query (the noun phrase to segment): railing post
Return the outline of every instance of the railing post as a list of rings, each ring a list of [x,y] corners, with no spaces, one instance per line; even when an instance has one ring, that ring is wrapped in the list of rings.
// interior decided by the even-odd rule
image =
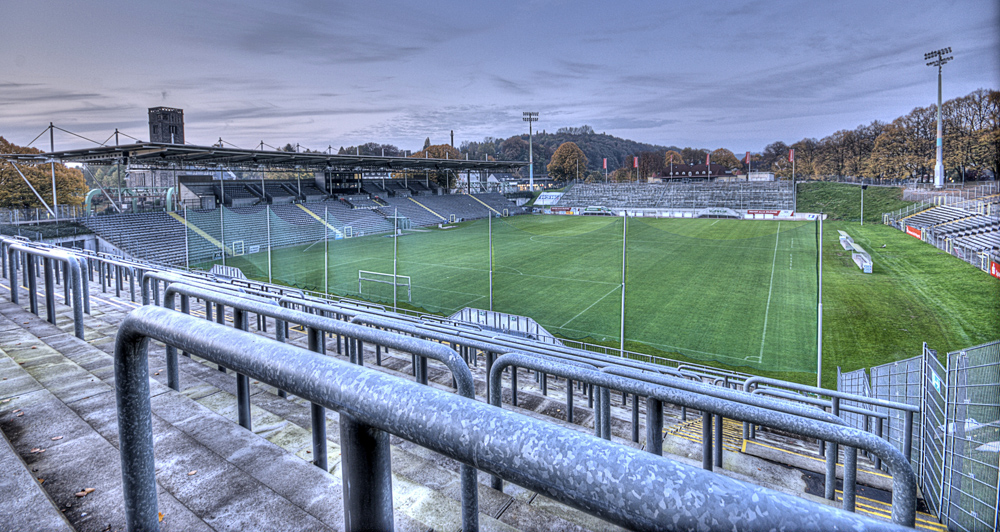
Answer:
[[[845,456],[844,461],[843,502],[843,509],[855,513],[856,491],[857,465],[857,448],[845,446],[844,451]]]
[[[55,312],[54,275],[54,267],[59,267],[53,263],[56,261],[47,257],[42,257],[44,277],[45,297],[47,319],[51,324],[56,324]]]
[[[713,446],[712,441],[712,415],[710,412],[702,410],[702,429],[703,451],[702,468],[709,471],[713,471],[712,450]]]
[[[37,285],[35,259],[33,255],[26,253],[26,268],[24,268],[28,283],[29,301],[29,308],[31,313],[38,315],[37,290]]]
[[[647,397],[646,402],[646,443],[647,451],[658,456],[662,456],[663,438],[663,434],[662,401],[651,397]]]
[[[124,501],[126,529],[130,531],[158,531],[159,526],[152,429],[152,420],[147,356],[148,338],[137,339],[133,336],[125,339],[120,334],[115,343],[116,359],[114,366],[117,397],[118,431]]]
[[[632,442],[639,442],[639,397],[633,393],[632,414]]]
[[[826,442],[826,467],[825,490],[825,498],[829,500],[836,500],[836,495],[835,491],[836,485],[836,466],[839,455],[837,442]],[[831,397],[832,415],[840,417],[840,397]]]
[[[341,467],[343,479],[343,495],[345,514],[345,530],[349,532],[376,530],[390,531],[394,529],[393,516],[389,434],[358,422],[347,413],[341,412],[339,420],[341,451]]]
[[[611,415],[610,411],[611,403],[611,393],[609,388],[603,387],[600,388],[601,400],[601,437],[606,440],[611,440]]]
[[[282,343],[285,343],[286,339],[285,321],[275,319],[275,340]],[[283,390],[278,388],[277,392],[277,396],[281,398],[287,398],[287,393]]]
[[[876,429],[875,433],[877,437],[882,438],[883,432],[883,419],[879,416],[876,420]],[[877,470],[881,470],[881,457],[876,456],[874,460],[874,468]]]
[[[913,412],[908,410],[904,412],[904,447],[903,452],[908,462],[911,460],[913,433]]]
[[[715,435],[714,458],[714,463],[716,467],[723,467],[723,431],[724,419],[722,415],[715,415]]]
[[[573,380],[566,378],[566,394],[567,422],[572,423],[574,419],[573,410],[573,404],[574,400],[573,393]]]
[[[18,275],[17,275],[19,259],[20,257],[17,251],[8,248],[8,255],[9,259],[8,263],[9,269],[9,283],[10,287],[11,301],[16,304],[19,304],[19,296],[20,284],[18,281]]]
[[[252,430],[249,381],[248,377],[244,374],[236,373],[237,391],[238,421],[240,426],[248,430]],[[234,327],[243,331],[248,331],[248,318],[247,313],[239,308],[233,307],[233,317]]]
[[[329,471],[327,460],[327,432],[325,408],[312,402],[311,407],[311,426],[313,453],[313,464],[321,468],[325,471]],[[323,331],[309,327],[307,332],[308,350],[325,355],[325,336]],[[341,444],[345,444],[342,439]],[[345,502],[347,498],[345,494]]]

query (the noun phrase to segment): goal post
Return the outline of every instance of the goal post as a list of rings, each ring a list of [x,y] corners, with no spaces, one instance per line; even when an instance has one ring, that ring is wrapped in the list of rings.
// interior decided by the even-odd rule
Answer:
[[[365,289],[367,287],[369,295],[381,295],[375,287],[388,285],[393,287],[389,290],[396,291],[397,295],[400,287],[406,287],[406,302],[412,302],[411,285],[411,280],[409,276],[362,270],[358,270],[358,293],[362,296],[366,294]]]

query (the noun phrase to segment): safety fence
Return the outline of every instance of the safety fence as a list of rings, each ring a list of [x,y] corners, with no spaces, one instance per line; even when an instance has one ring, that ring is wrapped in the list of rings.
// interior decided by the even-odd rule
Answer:
[[[926,504],[950,530],[971,531],[1000,530],[1000,489],[997,484],[1000,477],[1000,340],[982,345],[949,353],[946,366],[940,363],[937,352],[924,345],[921,356],[871,368],[870,385],[864,369],[838,375],[838,390],[920,406],[921,415],[914,422],[914,441],[911,464],[918,475]],[[897,413],[889,411],[888,440],[899,449],[903,443],[903,421]],[[858,418],[851,418],[851,425],[858,427]]]

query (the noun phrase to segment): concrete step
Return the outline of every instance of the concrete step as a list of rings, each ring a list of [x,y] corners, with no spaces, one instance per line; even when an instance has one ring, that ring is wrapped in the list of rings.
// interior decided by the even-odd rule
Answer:
[[[459,529],[460,517],[458,464],[426,450],[393,438],[394,485],[397,513],[437,530]],[[616,529],[606,523],[513,486],[507,488],[508,495],[488,488],[488,476],[481,475],[480,497],[481,525],[484,530],[537,529],[544,528],[556,530],[599,530]],[[252,414],[255,432],[302,459],[305,464],[310,458],[311,440],[308,404],[301,401],[278,398],[270,388],[255,384],[252,396]],[[235,422],[235,378],[194,360],[181,357],[181,380],[185,395],[230,421]],[[115,311],[102,312],[97,304],[93,311],[94,319],[88,319],[88,337],[94,331],[90,343],[100,348],[98,360],[86,360],[87,367],[98,378],[111,380],[110,354],[114,348],[111,339],[101,337],[101,330],[108,330],[98,322],[104,319],[121,320]],[[339,430],[336,413],[328,413],[329,455],[332,473],[338,476]],[[165,369],[164,350],[153,343],[150,350],[150,371],[153,379],[165,384]],[[45,339],[61,349],[65,344],[84,343],[65,333],[61,339]],[[70,322],[63,324],[68,332],[73,329]],[[235,430],[247,432],[232,424]],[[56,329],[50,325],[41,323],[45,327]],[[550,511],[539,510],[542,505]],[[333,500],[339,500],[338,492]]]
[[[154,435],[157,457],[158,496],[166,530],[242,530],[246,528],[336,530],[343,526],[339,479],[316,468],[156,382],[151,382]],[[44,323],[33,331],[7,331],[2,344],[4,356],[16,363],[21,389],[14,390],[12,401],[2,405],[0,428],[9,436],[17,452],[47,480],[43,485],[59,506],[74,504],[66,516],[77,530],[121,529],[124,525],[117,441],[116,414],[109,355]],[[26,312],[0,304],[1,320],[31,321]],[[426,530],[424,526],[400,514],[396,527],[402,530]],[[75,493],[88,486],[96,490],[76,502]],[[24,415],[16,418],[4,414],[18,408]],[[48,342],[62,342],[60,355]],[[73,358],[93,368],[93,374],[76,363]]]

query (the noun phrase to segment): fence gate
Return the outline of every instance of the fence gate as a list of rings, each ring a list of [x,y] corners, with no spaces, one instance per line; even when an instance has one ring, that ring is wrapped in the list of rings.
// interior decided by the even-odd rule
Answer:
[[[997,508],[1000,503],[1000,490],[998,484],[1000,469],[1000,385],[1000,341],[960,351],[949,353],[946,411],[945,471],[944,486],[946,500],[943,517],[950,530],[977,531],[997,530],[1000,525]]]
[[[921,446],[920,484],[926,503],[935,515],[942,516],[942,506],[947,504],[947,501],[942,501],[944,460],[945,414],[947,387],[947,374],[937,357],[937,352],[928,348],[925,342],[923,348],[924,380],[924,397],[921,412],[922,417],[920,438]]]
[[[917,356],[912,358],[874,367],[870,369],[872,394],[876,398],[919,406],[922,401],[921,387],[923,364],[923,356]],[[898,449],[903,450],[905,437],[905,413],[899,410],[876,406],[875,410],[889,415],[888,423],[885,434],[889,442]],[[914,438],[911,453],[911,465],[914,471],[919,473],[921,458],[921,446],[917,438],[922,432],[920,416],[914,416],[913,425]]]

